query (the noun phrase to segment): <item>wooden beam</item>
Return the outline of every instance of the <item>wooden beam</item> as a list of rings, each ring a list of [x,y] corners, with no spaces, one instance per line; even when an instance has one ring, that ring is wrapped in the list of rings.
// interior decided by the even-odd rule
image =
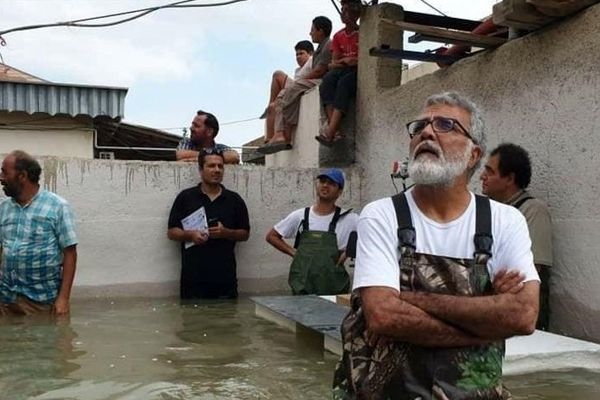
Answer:
[[[473,43],[457,39],[452,39],[442,38],[435,36],[431,35],[427,35],[418,33],[408,38],[408,43],[418,43],[422,41],[426,41],[431,42],[447,44],[463,45],[471,47]]]
[[[600,3],[600,0],[525,0],[530,4],[536,8],[540,12],[548,16],[563,17],[574,13],[582,9],[597,3]]]
[[[399,60],[410,60],[428,62],[433,62],[447,64],[451,64],[465,57],[459,56],[454,56],[442,55],[431,52],[419,52],[394,49],[383,47],[379,48],[375,47],[370,49],[369,53],[371,56],[389,58]]]
[[[533,5],[527,3],[526,0],[504,0],[498,3],[493,6],[493,22],[497,25],[506,26],[512,28],[530,31],[538,29],[548,24],[557,18],[540,13]]]
[[[402,21],[398,21],[382,18],[381,21],[388,24],[398,27],[404,31],[409,31],[431,36],[440,39],[445,39],[448,43],[452,40],[459,40],[472,46],[484,48],[490,48],[499,46],[505,43],[505,39],[469,33],[422,25]]]

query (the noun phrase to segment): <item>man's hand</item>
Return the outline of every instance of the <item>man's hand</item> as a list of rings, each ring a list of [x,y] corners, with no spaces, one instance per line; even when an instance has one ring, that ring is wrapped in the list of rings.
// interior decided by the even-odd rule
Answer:
[[[494,278],[493,282],[494,290],[496,294],[502,294],[506,293],[515,294],[523,289],[523,284],[524,276],[521,272],[515,271],[501,270]]]
[[[359,65],[358,64],[358,59],[357,57],[347,56],[349,57],[344,57],[339,60],[340,62],[340,63],[344,64],[350,67]]]
[[[53,314],[56,316],[61,316],[68,315],[70,311],[70,309],[69,300],[65,298],[59,296],[56,300],[53,307]]]
[[[208,233],[201,231],[197,230],[192,232],[190,236],[190,241],[197,245],[202,245],[208,241],[209,237]]]
[[[343,269],[344,265],[344,264],[347,258],[346,252],[344,250],[340,255],[337,261],[336,265],[342,267]]]
[[[229,230],[223,226],[221,222],[219,221],[216,226],[210,227],[209,228],[209,232],[208,234],[210,238],[219,239],[228,238],[228,234]]]

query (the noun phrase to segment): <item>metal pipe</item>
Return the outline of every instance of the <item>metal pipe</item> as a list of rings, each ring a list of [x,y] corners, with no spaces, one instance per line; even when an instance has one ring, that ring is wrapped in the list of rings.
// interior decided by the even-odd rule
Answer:
[[[160,151],[176,151],[176,148],[169,148],[147,147],[123,146],[114,146],[98,145],[98,139],[97,130],[93,128],[94,142],[94,148],[104,150],[132,150],[153,151],[151,150]],[[248,146],[234,147],[232,146],[229,148],[237,150],[237,149],[244,150],[242,149],[255,150],[260,146]]]

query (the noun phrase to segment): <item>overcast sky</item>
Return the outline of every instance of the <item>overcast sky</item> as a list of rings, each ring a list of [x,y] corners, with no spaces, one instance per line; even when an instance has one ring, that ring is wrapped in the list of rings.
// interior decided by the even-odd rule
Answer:
[[[330,0],[248,0],[234,5],[210,8],[166,9],[118,26],[103,28],[51,28],[5,34],[6,46],[0,48],[5,63],[47,80],[64,83],[129,87],[125,105],[125,121],[163,129],[188,127],[197,108],[215,113],[223,126],[217,141],[237,147],[263,133],[263,122],[258,120],[233,124],[227,122],[256,118],[261,114],[266,105],[272,70],[279,69],[292,73],[295,66],[293,45],[299,40],[308,39],[312,17],[323,14],[333,21],[335,31],[343,27]],[[0,0],[0,30],[26,25],[64,21],[165,4],[172,1],[148,0]],[[490,14],[495,0],[426,0],[449,16],[471,19],[479,19]],[[407,10],[431,13],[436,13],[419,0],[393,0]],[[215,3],[221,0],[197,0],[197,4]],[[173,133],[181,133],[181,129],[168,129]],[[432,43],[429,48],[439,47]]]

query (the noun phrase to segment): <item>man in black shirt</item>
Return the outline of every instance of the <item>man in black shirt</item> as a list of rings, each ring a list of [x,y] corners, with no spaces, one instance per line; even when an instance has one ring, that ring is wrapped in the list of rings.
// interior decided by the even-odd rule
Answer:
[[[237,287],[236,264],[234,249],[236,241],[246,241],[249,236],[250,225],[247,208],[242,198],[236,193],[227,189],[221,184],[224,171],[224,155],[216,149],[206,149],[200,153],[198,159],[202,184],[184,190],[176,197],[169,216],[167,236],[172,240],[181,242],[182,264],[180,287],[180,295],[182,299],[201,298],[237,298]],[[182,220],[196,211],[203,206],[209,226],[207,230],[184,230]]]

